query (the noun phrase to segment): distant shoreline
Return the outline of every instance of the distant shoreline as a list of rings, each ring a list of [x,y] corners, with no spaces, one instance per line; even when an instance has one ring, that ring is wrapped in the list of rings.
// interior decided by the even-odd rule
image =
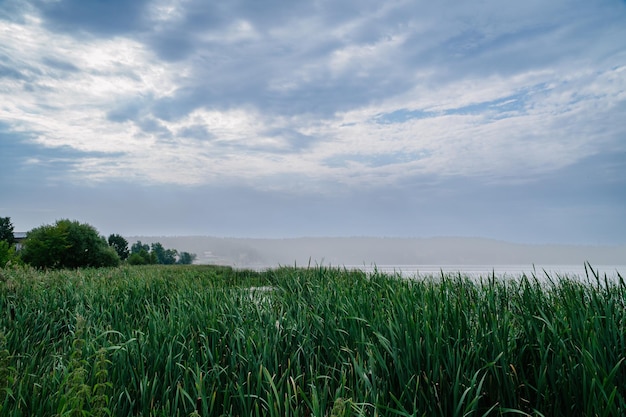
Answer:
[[[335,266],[351,265],[358,266],[368,265],[415,266],[422,269],[428,266],[473,266],[494,268],[517,265],[532,269],[532,265],[541,266],[578,266],[584,270],[584,263],[588,262],[595,267],[599,266],[626,265],[626,246],[540,245],[519,244],[481,238],[436,237],[432,238],[399,238],[365,237],[261,239],[257,238],[227,238],[207,236],[126,236],[130,244],[140,240],[145,243],[160,242],[166,247],[197,254],[197,263],[259,268],[282,265],[301,266],[321,264]]]
[[[452,274],[459,273],[464,276],[475,277],[487,277],[494,274],[498,277],[508,277],[517,278],[523,275],[541,278],[547,275],[554,277],[573,277],[586,278],[588,273],[591,279],[593,272],[585,270],[585,264],[579,265],[376,265],[368,266],[350,265],[340,266],[340,268],[353,269],[358,269],[368,272],[378,271],[382,273],[399,274],[404,277],[420,277],[444,274]],[[609,278],[617,278],[617,272],[625,278],[626,274],[626,264],[619,265],[591,265],[593,271],[603,277],[605,273]]]

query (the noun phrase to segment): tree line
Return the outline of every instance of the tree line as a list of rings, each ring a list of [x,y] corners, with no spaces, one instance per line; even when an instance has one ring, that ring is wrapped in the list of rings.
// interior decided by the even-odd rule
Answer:
[[[54,224],[44,225],[35,228],[27,232],[26,238],[21,244],[20,251],[16,250],[16,241],[10,217],[0,217],[0,267],[4,267],[8,263],[24,263],[40,269],[49,269],[117,266],[124,262],[132,265],[161,264],[167,265],[176,264],[191,264],[196,258],[195,254],[174,249],[168,249],[158,242],[149,245],[138,241],[129,248],[129,242],[119,234],[111,234],[108,239],[100,235],[96,229],[89,224],[67,219],[58,220]]]

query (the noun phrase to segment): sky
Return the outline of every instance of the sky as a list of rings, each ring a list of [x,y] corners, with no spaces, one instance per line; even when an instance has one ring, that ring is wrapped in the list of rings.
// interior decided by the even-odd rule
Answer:
[[[0,217],[10,217],[17,232],[67,218],[89,223],[106,235],[203,235],[233,237],[371,236],[404,237],[459,236],[494,238],[511,242],[609,245],[626,244],[626,2],[622,0],[432,1],[315,0],[302,2],[243,0],[0,0]]]

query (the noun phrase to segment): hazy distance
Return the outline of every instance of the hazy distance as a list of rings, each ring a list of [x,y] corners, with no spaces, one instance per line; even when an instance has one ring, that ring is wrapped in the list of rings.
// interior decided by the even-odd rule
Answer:
[[[368,237],[267,239],[227,238],[204,236],[186,236],[182,237],[162,236],[127,236],[130,245],[138,240],[144,243],[160,242],[166,247],[197,254],[197,263],[231,265],[239,267],[268,267],[280,265],[298,265],[319,264],[336,266],[353,265],[504,265],[520,264],[559,265],[582,265],[586,262],[596,265],[626,265],[626,246],[538,245],[518,244],[489,239],[458,237],[411,238],[390,238]]]

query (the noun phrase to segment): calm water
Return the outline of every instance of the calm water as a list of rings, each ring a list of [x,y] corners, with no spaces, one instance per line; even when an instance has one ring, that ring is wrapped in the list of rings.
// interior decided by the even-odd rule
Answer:
[[[529,265],[375,265],[346,265],[345,267],[349,269],[359,269],[368,272],[372,272],[376,269],[381,272],[390,273],[398,273],[407,278],[434,275],[440,275],[442,271],[445,273],[460,273],[464,275],[477,278],[490,276],[494,273],[500,277],[506,277],[517,278],[524,274],[530,277],[533,273],[537,278],[545,277],[546,273],[553,277],[562,276],[586,278],[585,269],[584,265],[534,265]],[[603,278],[605,273],[609,278],[617,278],[617,272],[626,279],[626,265],[594,265],[593,268]]]

